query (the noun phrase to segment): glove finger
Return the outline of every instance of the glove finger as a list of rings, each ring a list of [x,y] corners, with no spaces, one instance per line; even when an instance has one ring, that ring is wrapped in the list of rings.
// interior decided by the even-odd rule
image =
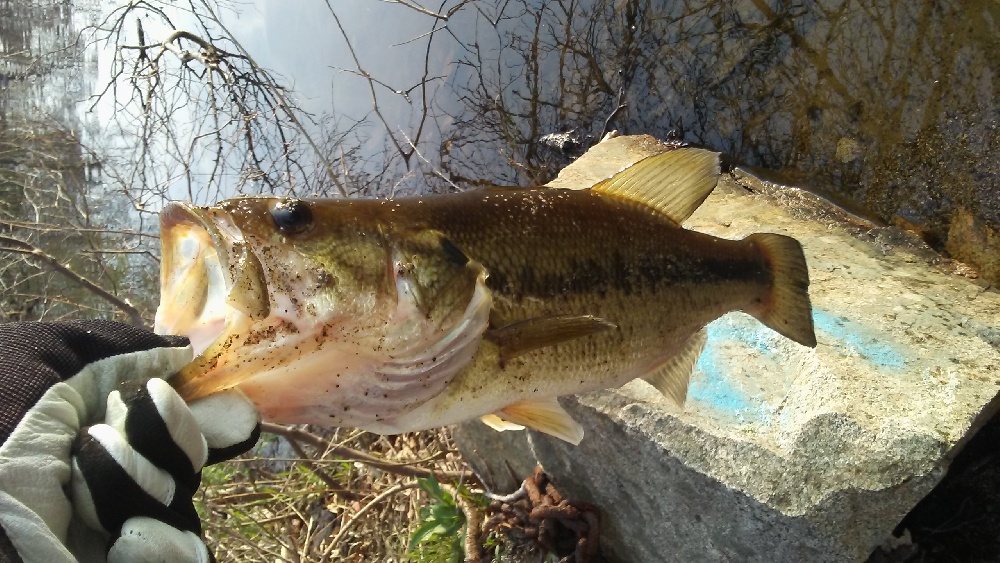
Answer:
[[[156,466],[132,448],[123,436],[111,426],[102,424],[90,427],[79,435],[73,446],[71,493],[77,514],[90,527],[116,535],[123,523],[134,516],[150,516],[179,529],[200,533],[200,520],[191,499],[195,489],[175,481],[168,472]]]
[[[255,445],[260,435],[260,418],[257,409],[242,392],[236,389],[231,389],[193,402],[189,406],[200,426],[209,447],[207,466],[236,456],[247,451]]]
[[[170,385],[163,380],[154,378],[142,383],[132,381],[123,383],[119,392],[109,395],[106,421],[123,435],[132,447],[155,465],[167,471],[179,482],[190,488],[196,488],[200,477],[199,473],[208,456],[208,449],[198,421],[187,405]]]
[[[208,563],[213,560],[207,548],[198,536],[190,532],[180,530],[153,518],[135,517],[126,521],[122,527],[121,534],[108,551],[107,563],[129,563],[137,561],[188,562]]]
[[[86,412],[82,414],[83,424],[98,422],[107,396],[119,380],[134,376],[136,372],[147,378],[154,375],[167,376],[175,372],[192,358],[187,338],[174,336],[160,336],[140,328],[111,321],[85,320],[56,323],[0,323],[0,387],[3,391],[4,416],[0,416],[0,442],[6,442],[26,412],[35,406],[50,387],[61,381],[69,382],[81,394]]]

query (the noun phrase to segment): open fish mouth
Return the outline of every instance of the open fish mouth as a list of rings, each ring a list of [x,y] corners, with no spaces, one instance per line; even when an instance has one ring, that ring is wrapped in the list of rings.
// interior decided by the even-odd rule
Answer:
[[[242,317],[259,318],[268,314],[268,298],[261,286],[263,273],[259,263],[227,212],[214,208],[199,208],[187,203],[170,203],[160,213],[161,241],[160,305],[156,312],[154,330],[159,334],[183,335],[190,339],[195,356],[200,355],[227,332],[228,327]]]

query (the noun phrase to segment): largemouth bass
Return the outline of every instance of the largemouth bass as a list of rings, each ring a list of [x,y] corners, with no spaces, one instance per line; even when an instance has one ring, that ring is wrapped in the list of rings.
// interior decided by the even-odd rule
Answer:
[[[479,417],[498,430],[528,426],[578,444],[583,430],[558,404],[558,396],[617,386],[639,377],[682,404],[691,373],[705,343],[704,325],[731,310],[745,311],[782,335],[806,346],[815,346],[806,265],[800,243],[784,235],[761,233],[730,241],[680,227],[712,191],[720,174],[719,153],[687,147],[649,157],[588,189],[503,188],[390,200],[306,200],[275,197],[237,198],[206,208],[171,203],[161,214],[162,249],[161,304],[156,317],[157,332],[189,335],[199,356],[174,379],[180,394],[190,401],[235,386],[247,394],[267,421],[360,427],[380,434],[420,430]]]

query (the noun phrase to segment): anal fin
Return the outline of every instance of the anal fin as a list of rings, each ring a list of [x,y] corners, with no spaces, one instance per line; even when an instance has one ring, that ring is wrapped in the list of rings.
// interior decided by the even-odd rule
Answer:
[[[702,328],[690,337],[684,344],[679,352],[653,373],[643,378],[663,394],[672,400],[680,407],[684,404],[691,375],[707,341],[706,329]]]
[[[603,319],[589,315],[556,315],[552,316],[533,318],[509,324],[500,328],[489,330],[484,337],[498,346],[501,365],[514,358],[531,351],[617,328],[615,324]]]
[[[483,416],[481,420],[492,428],[499,431],[518,429],[526,427],[542,432],[576,445],[582,440],[584,433],[583,427],[568,414],[559,404],[555,397],[542,399],[528,399],[516,402],[501,409],[492,414]]]

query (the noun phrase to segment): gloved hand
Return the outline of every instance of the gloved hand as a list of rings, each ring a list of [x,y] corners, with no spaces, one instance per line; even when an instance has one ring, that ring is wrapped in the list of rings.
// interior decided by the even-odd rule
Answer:
[[[128,325],[106,321],[83,321],[62,323],[0,323],[0,560],[55,562],[76,559],[86,561],[209,561],[211,556],[200,539],[201,524],[192,502],[203,466],[240,454],[255,445],[260,433],[259,417],[253,405],[238,391],[217,394],[187,406],[165,381],[193,358],[186,338],[159,335]]]

